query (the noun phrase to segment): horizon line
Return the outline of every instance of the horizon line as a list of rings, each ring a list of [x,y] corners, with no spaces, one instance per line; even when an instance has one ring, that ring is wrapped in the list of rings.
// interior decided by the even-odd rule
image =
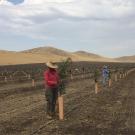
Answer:
[[[105,56],[101,54],[95,53],[91,53],[93,52],[88,51],[81,49],[83,50],[80,49],[79,51],[79,49],[75,51],[71,51],[57,47],[56,47],[49,45],[51,46],[46,45],[48,46],[43,45],[45,46],[36,47],[27,49],[17,50],[1,49],[0,50],[1,51],[13,52],[17,52],[17,53],[30,50],[34,49],[43,48],[43,47],[46,48],[48,47],[49,49],[49,47],[52,48],[67,52],[68,53],[74,53],[80,51],[84,51],[84,52],[93,54],[98,55],[102,57],[110,58],[114,59],[118,58],[125,57],[135,56],[135,54],[131,55],[124,55],[112,57],[110,56]]]

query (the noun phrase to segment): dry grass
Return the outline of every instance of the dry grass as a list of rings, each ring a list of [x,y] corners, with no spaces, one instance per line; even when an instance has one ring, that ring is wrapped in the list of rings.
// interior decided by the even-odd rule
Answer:
[[[121,59],[115,59],[107,58],[94,54],[81,51],[75,53],[67,52],[63,50],[58,49],[51,47],[39,47],[41,48],[36,48],[29,50],[28,50],[21,52],[14,52],[4,51],[0,51],[0,64],[3,65],[9,65],[20,64],[37,63],[43,63],[49,61],[53,61],[57,62],[67,58],[68,57],[72,58],[73,61],[91,61],[108,62],[116,62],[120,61],[124,62],[123,57],[122,61]],[[126,56],[126,60],[125,62],[130,62],[130,60],[135,62],[135,58],[133,58],[129,57],[129,60]]]

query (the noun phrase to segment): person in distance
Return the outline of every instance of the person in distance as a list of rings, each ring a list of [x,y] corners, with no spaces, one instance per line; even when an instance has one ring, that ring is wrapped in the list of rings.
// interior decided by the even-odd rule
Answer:
[[[102,71],[103,83],[104,87],[106,85],[109,79],[109,70],[107,66],[104,66]]]

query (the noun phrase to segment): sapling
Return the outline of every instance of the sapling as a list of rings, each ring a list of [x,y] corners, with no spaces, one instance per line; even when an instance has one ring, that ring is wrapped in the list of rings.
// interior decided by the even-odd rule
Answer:
[[[109,70],[108,76],[109,80],[109,88],[112,84],[112,79],[111,81],[112,76],[112,73],[110,69]]]
[[[59,64],[58,70],[61,81],[59,87],[59,94],[61,95],[65,94],[65,90],[67,82],[67,78],[70,76],[70,72],[69,74],[68,71],[70,67],[72,62],[71,58],[67,58],[67,59]]]
[[[99,91],[98,85],[98,81],[100,76],[100,74],[99,70],[96,69],[94,72],[94,76],[95,84],[95,93],[96,95]]]
[[[59,93],[57,94],[59,94],[58,98],[59,110],[59,119],[62,120],[64,119],[64,100],[62,95],[65,94],[65,90],[67,81],[67,77],[71,74],[68,74],[68,71],[70,67],[72,60],[69,58],[65,60],[66,61],[61,62],[58,68],[60,79],[61,80],[60,83],[58,91]]]
[[[117,83],[118,77],[117,78],[118,73],[118,69],[115,69],[115,73],[114,71],[115,75],[115,80]]]
[[[95,83],[97,83],[99,79],[100,75],[99,69],[98,71],[97,68],[94,72],[94,77]]]

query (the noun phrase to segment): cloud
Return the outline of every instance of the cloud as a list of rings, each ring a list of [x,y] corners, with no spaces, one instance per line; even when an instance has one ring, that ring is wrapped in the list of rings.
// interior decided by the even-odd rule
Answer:
[[[81,43],[97,45],[103,45],[108,44],[105,46],[109,46],[115,47],[111,44],[116,44],[122,46],[122,45],[127,46],[127,41],[134,45],[134,41],[133,41],[135,33],[134,29],[135,29],[135,0],[24,0],[24,2],[17,5],[15,5],[5,0],[5,1],[1,2],[0,7],[0,27],[1,33],[9,34],[14,35],[26,36],[36,40],[41,40],[45,41],[47,40],[59,42],[61,41],[71,43],[73,42],[78,44]],[[117,51],[123,48],[118,47]]]
[[[105,0],[55,0],[24,0],[24,2],[19,5],[14,5],[7,1],[3,1],[0,8],[0,16],[2,20],[0,27],[3,27],[5,24],[12,28],[14,24],[15,26],[13,27],[20,27],[24,28],[21,26],[33,27],[33,25],[37,27],[37,26],[48,23],[48,22],[61,19],[74,22],[79,21],[113,21],[120,20],[120,18],[123,22],[125,17],[126,19],[128,16],[133,14],[135,2],[132,0],[109,0],[111,1]],[[132,19],[131,16],[130,19]]]

